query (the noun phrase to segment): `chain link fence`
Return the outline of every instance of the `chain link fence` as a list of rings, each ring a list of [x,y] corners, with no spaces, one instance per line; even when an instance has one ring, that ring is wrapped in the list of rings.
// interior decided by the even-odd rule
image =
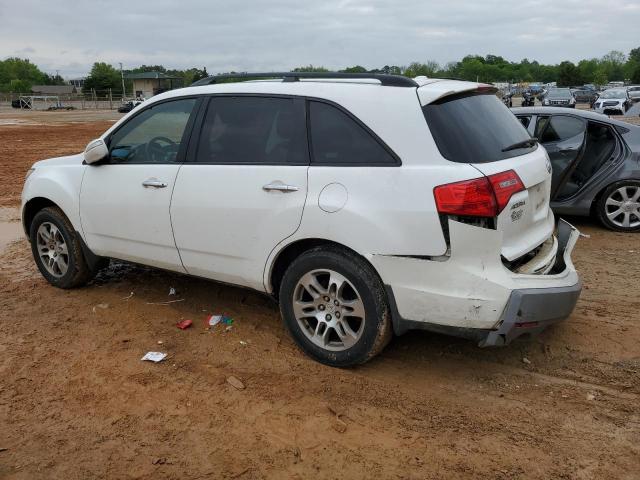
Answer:
[[[124,103],[132,99],[119,94],[115,94],[110,90],[105,91],[95,91],[71,94],[38,94],[29,92],[23,93],[0,93],[0,106],[19,109],[38,110],[71,109],[82,110],[116,110]]]

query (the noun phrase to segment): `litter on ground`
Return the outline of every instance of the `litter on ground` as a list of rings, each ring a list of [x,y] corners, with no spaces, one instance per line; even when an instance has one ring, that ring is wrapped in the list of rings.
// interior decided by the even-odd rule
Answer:
[[[241,380],[234,376],[231,376],[227,377],[227,382],[235,388],[239,390],[243,390],[245,387],[244,383]]]
[[[168,354],[161,352],[148,352],[140,359],[143,361],[150,361],[156,363],[160,362],[166,358]]]
[[[168,305],[173,303],[180,302],[184,301],[186,299],[182,298],[184,299],[180,299],[162,302],[148,302],[145,304],[150,305]]]
[[[184,330],[188,328],[192,325],[193,322],[190,320],[188,318],[177,323],[176,326],[181,329]]]
[[[214,314],[216,315],[211,315],[207,320],[207,326],[212,327],[220,323],[224,325],[229,326],[233,324],[233,318],[226,316],[223,314]]]
[[[92,311],[94,312],[92,313],[96,313],[97,309],[105,309],[109,308],[109,304],[107,303],[100,303],[93,307]]]
[[[216,325],[222,321],[223,317],[223,315],[211,315],[208,319],[207,324],[209,325],[208,326],[212,327]]]

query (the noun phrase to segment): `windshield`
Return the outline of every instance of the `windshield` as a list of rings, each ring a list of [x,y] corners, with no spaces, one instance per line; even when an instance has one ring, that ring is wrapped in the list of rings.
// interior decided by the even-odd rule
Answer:
[[[613,89],[611,90],[607,90],[601,93],[600,98],[607,99],[615,99],[623,98],[626,96],[626,92],[624,90],[620,89]]]
[[[450,96],[423,107],[423,112],[437,146],[442,156],[451,161],[462,163],[485,163],[518,156],[533,151],[538,146],[534,143],[505,151],[502,150],[515,144],[529,140],[530,136],[520,122],[494,94],[479,94],[475,93]]]
[[[569,89],[554,89],[549,91],[548,96],[551,98],[565,98],[571,96],[571,93]]]

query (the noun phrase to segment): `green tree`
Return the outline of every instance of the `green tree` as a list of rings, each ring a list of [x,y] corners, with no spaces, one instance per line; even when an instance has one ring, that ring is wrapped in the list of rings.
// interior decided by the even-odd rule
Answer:
[[[136,73],[157,72],[166,73],[167,71],[165,67],[161,65],[142,65],[140,66],[135,68],[128,71],[128,72],[132,73]]]
[[[207,71],[205,66],[201,70],[195,69],[195,71],[193,74],[192,78],[192,82],[195,82],[202,79],[206,78],[210,76]]]
[[[348,67],[343,70],[341,70],[341,72],[348,73],[368,73],[366,68],[363,67],[359,65],[357,65],[352,67]]]
[[[624,65],[626,61],[625,55],[619,51],[611,51],[602,57],[601,61],[601,65],[604,69],[610,81],[624,81]]]
[[[594,74],[592,79],[592,83],[597,86],[602,86],[607,84],[608,80],[606,72],[603,68],[599,68]]]
[[[28,81],[17,79],[12,79],[9,83],[7,91],[14,93],[29,93],[32,86]]]
[[[292,70],[292,72],[329,72],[330,70],[322,66],[316,66],[309,64],[309,65],[301,67],[297,67]]]
[[[630,79],[632,84],[640,84],[640,63],[638,63],[635,68],[631,75]]]
[[[85,92],[89,92],[94,89],[100,95],[105,95],[108,90],[111,89],[113,93],[122,94],[122,84],[120,72],[110,65],[103,62],[95,62],[88,77],[85,80],[83,90]]]
[[[37,66],[33,64],[27,59],[23,59],[11,57],[3,61],[0,61],[0,91],[8,91],[26,93],[30,91],[31,86],[38,84],[44,84],[45,80],[45,75]]]
[[[640,47],[638,47],[633,49],[629,52],[628,59],[640,63]]]
[[[44,76],[44,84],[47,85],[65,85],[66,83],[62,77],[58,74],[54,75],[52,75],[45,73]]]
[[[413,62],[404,70],[403,74],[409,77],[424,76],[431,77],[435,77],[436,72],[440,69],[440,67],[437,62],[429,60],[425,63]]]
[[[558,68],[557,85],[560,87],[568,87],[573,86],[582,85],[583,83],[580,71],[576,65],[569,61],[562,61]]]

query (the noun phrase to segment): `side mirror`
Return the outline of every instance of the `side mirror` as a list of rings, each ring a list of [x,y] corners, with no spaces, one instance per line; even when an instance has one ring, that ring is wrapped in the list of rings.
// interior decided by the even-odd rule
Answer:
[[[87,164],[94,164],[104,159],[109,155],[109,151],[106,145],[102,139],[97,139],[90,142],[87,146],[84,152],[84,159]]]

